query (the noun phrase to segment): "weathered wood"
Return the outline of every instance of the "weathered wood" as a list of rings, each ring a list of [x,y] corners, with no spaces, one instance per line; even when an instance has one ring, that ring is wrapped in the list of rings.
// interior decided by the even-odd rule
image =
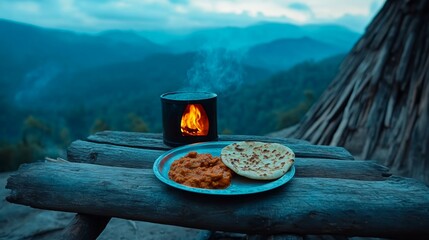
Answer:
[[[106,131],[95,134],[89,137],[93,142],[78,141],[74,143],[69,147],[67,152],[69,161],[76,162],[84,162],[101,165],[129,167],[151,168],[155,159],[170,148],[163,143],[161,134],[126,132]],[[93,236],[94,240],[98,236],[110,220],[110,217],[103,217],[87,215],[83,218],[79,213],[70,225],[65,231],[64,235],[68,235],[70,239],[79,239],[84,236]],[[303,140],[278,138],[272,138],[253,136],[233,136],[219,137],[226,141],[233,141],[248,140],[277,142],[285,144],[293,143],[308,144],[308,142]]]
[[[36,163],[22,166],[16,175],[10,177],[6,187],[12,190],[7,200],[11,202],[45,209],[75,212],[103,216],[108,216],[204,229],[259,234],[326,234],[356,236],[389,237],[408,237],[429,235],[429,188],[415,180],[391,176],[387,181],[371,181],[341,180],[321,178],[295,178],[283,186],[265,193],[231,197],[207,195],[191,193],[172,188],[160,182],[153,174],[152,170],[111,167],[79,163],[70,164],[54,163]]]
[[[166,151],[140,148],[135,148],[105,144],[89,142],[77,140],[70,145],[67,151],[67,157],[69,161],[90,163],[94,164],[110,166],[132,167],[143,168],[151,168],[155,159]]]
[[[109,222],[110,222],[111,218],[110,216],[100,216],[84,214],[79,214],[78,212],[66,228],[62,232],[62,239],[71,240],[77,240],[96,239],[103,231]],[[75,158],[68,158],[68,161],[73,162],[81,162],[81,159]],[[83,161],[88,163],[97,158],[88,158]]]
[[[80,140],[76,140],[70,145],[67,151],[68,159],[74,162],[84,162],[105,165],[129,167],[149,167],[155,159],[166,151],[151,149],[127,147],[108,144],[89,142]],[[327,146],[304,144],[287,144],[294,152],[297,157],[306,158],[346,159],[354,159],[354,157],[345,149],[341,147]],[[135,161],[142,162],[136,164]],[[146,163],[145,165],[141,165],[141,163]]]
[[[96,239],[101,233],[103,231],[110,220],[110,217],[100,216],[81,214],[77,214],[67,227],[63,230],[61,239],[68,240],[83,240]]]
[[[68,149],[68,160],[75,162],[88,163],[109,166],[136,168],[142,168],[151,169],[156,158],[164,152],[159,150],[151,150],[139,148],[134,148],[95,143],[83,141],[74,141]],[[331,160],[320,158],[315,158],[297,157],[295,166],[300,166],[296,176],[315,177],[320,177],[343,178],[367,180],[383,180],[385,176],[389,175],[387,168],[370,161],[344,160]],[[319,161],[323,161],[322,165]]]
[[[310,142],[305,140],[293,138],[288,138],[268,137],[264,136],[248,135],[220,135],[219,137],[219,141],[259,141],[264,142],[279,143],[284,145],[291,144],[310,144]]]
[[[317,144],[343,146],[351,150],[354,155],[362,159],[374,159],[387,166],[397,173],[417,178],[429,184],[429,165],[427,161],[429,154],[429,128],[420,126],[427,126],[429,111],[429,100],[428,76],[429,60],[428,56],[429,48],[429,1],[388,0],[370,25],[365,33],[341,64],[338,74],[330,85],[293,131],[283,131],[289,134],[282,136],[307,139],[312,143]]]
[[[336,160],[334,161],[321,159],[303,158],[297,158],[295,162],[296,170],[295,177],[314,177],[321,178],[344,179],[352,179],[366,181],[374,181],[385,180],[392,175],[389,171],[389,169],[372,161],[364,160]]]
[[[162,134],[152,133],[126,132],[118,131],[102,131],[88,137],[87,140],[92,142],[103,143],[132,147],[140,147],[156,149],[167,150],[171,149],[173,147],[168,146],[163,143]],[[219,135],[219,141],[251,141],[274,142],[284,144],[309,144],[309,142],[305,140],[296,139],[290,138],[280,138],[259,136],[245,135]]]

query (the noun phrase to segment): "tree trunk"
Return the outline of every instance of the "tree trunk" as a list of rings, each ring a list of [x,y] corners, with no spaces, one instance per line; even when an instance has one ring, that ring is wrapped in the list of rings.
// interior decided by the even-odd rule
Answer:
[[[345,59],[340,67],[339,73],[318,101],[310,110],[288,137],[293,137],[306,139],[315,144],[335,145],[344,146],[354,154],[357,158],[378,160],[398,173],[414,177],[429,183],[429,128],[428,124],[429,114],[428,98],[429,94],[429,23],[429,1],[398,1],[388,0],[369,26],[363,36],[357,43]]]
[[[80,223],[71,225],[69,232],[90,233],[93,237],[105,222],[101,216],[114,217],[211,230],[268,235],[275,234],[322,235],[326,234],[352,236],[411,238],[429,235],[429,188],[417,180],[395,176],[380,178],[386,170],[368,162],[367,166],[353,164],[355,160],[320,160],[302,159],[296,163],[298,171],[292,181],[285,185],[264,194],[255,194],[236,196],[219,196],[208,194],[196,194],[171,188],[158,180],[151,169],[145,169],[114,167],[82,163],[36,163],[23,165],[17,173],[8,179],[7,188],[12,190],[7,200],[12,202],[39,208],[62,211],[77,212],[101,217],[76,217],[93,225],[97,228],[90,228]],[[375,176],[365,176],[369,169]],[[102,223],[86,221],[93,218]],[[322,161],[333,162],[327,165]],[[360,180],[355,179],[358,174]]]

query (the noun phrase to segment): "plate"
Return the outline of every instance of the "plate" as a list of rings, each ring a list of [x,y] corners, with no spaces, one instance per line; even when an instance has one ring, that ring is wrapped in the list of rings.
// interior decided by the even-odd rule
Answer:
[[[209,142],[190,144],[170,150],[158,157],[154,163],[153,168],[156,177],[161,181],[175,188],[187,191],[204,194],[223,195],[238,195],[258,193],[270,190],[278,187],[288,182],[295,175],[295,168],[293,165],[289,170],[289,171],[280,178],[275,180],[255,180],[247,178],[234,174],[231,181],[231,185],[224,189],[208,189],[191,187],[177,183],[169,178],[168,174],[171,164],[176,160],[184,156],[190,152],[195,151],[199,153],[209,153],[215,156],[220,156],[222,148],[232,143],[227,141],[221,141],[217,142]]]

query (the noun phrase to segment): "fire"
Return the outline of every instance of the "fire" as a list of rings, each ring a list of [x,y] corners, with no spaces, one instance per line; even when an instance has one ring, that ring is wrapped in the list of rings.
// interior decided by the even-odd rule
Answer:
[[[182,136],[204,136],[208,135],[209,125],[209,121],[205,111],[201,104],[188,104],[182,116],[181,123],[181,128]]]

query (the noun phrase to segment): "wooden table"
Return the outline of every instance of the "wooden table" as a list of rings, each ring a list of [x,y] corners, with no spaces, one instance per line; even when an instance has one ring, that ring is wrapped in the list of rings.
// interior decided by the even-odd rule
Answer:
[[[16,174],[9,178],[7,186],[11,191],[8,201],[37,208],[79,213],[65,231],[66,238],[79,239],[83,234],[88,238],[96,238],[101,232],[112,217],[144,221],[210,230],[265,235],[281,234],[301,235],[320,235],[325,234],[347,236],[394,237],[429,236],[429,188],[417,180],[395,176],[389,173],[388,169],[369,160],[354,160],[352,155],[344,148],[328,146],[317,146],[301,140],[252,136],[220,136],[219,141],[237,141],[246,140],[282,143],[290,147],[296,154],[296,173],[293,179],[281,187],[262,193],[238,196],[221,196],[192,193],[173,188],[159,181],[153,174],[152,167],[154,160],[163,153],[171,148],[163,144],[161,134],[152,134],[105,131],[90,136],[86,139],[73,142],[68,149],[68,162],[43,162],[23,165]]]

